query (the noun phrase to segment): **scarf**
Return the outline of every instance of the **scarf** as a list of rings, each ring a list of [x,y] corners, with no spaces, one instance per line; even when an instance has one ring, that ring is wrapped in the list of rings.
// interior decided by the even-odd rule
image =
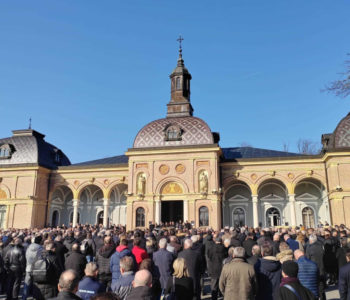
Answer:
[[[298,278],[292,277],[282,277],[281,284],[280,282],[280,287],[284,286],[285,284],[296,283],[294,282],[299,282]]]

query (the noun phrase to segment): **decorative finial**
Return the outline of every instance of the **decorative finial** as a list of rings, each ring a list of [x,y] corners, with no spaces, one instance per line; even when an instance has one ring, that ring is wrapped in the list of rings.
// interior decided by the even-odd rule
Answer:
[[[177,40],[179,43],[179,57],[182,58],[182,41],[184,40],[182,36],[180,34],[179,37]]]
[[[32,129],[32,119],[30,116],[29,121],[29,125],[28,129]]]

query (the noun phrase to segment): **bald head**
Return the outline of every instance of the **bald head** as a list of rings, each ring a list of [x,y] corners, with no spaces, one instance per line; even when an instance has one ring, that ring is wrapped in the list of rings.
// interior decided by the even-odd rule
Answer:
[[[151,273],[147,270],[144,269],[137,272],[136,273],[134,278],[133,285],[134,288],[142,286],[146,286],[151,287],[152,285],[152,277]]]
[[[74,270],[70,269],[68,270],[67,270],[61,274],[58,285],[58,290],[60,291],[64,291],[74,293],[76,293],[78,289],[79,279],[78,275],[77,274]]]
[[[184,242],[184,249],[188,249],[192,247],[193,243],[191,239],[186,239]]]
[[[304,251],[298,249],[294,251],[294,256],[297,261],[300,257],[304,256]]]

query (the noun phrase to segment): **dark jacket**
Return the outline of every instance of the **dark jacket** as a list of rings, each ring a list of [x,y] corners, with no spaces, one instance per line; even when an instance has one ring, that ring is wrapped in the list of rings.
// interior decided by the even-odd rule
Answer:
[[[294,254],[294,251],[299,249],[299,243],[293,239],[291,238],[289,238],[286,242],[290,248],[293,252]]]
[[[94,278],[89,276],[85,276],[82,281],[80,281],[77,294],[80,298],[84,300],[88,300],[96,294],[104,292],[105,290],[104,286],[100,283]]]
[[[59,293],[56,298],[51,298],[48,300],[83,300],[80,297],[74,294],[69,292],[62,291],[60,292]]]
[[[172,264],[175,258],[173,254],[165,249],[161,249],[159,250],[153,254],[153,260],[155,268],[155,276],[160,279],[159,280],[162,288],[163,290],[165,288],[169,278],[171,277],[172,271]]]
[[[350,249],[347,246],[345,247],[340,247],[337,249],[336,256],[338,263],[338,267],[339,269],[347,263],[346,258],[346,253],[347,249]]]
[[[123,245],[119,245],[121,246],[118,246],[115,253],[111,256],[110,263],[110,270],[112,274],[112,283],[113,283],[118,280],[121,275],[120,270],[120,259],[124,257],[125,256],[130,256],[134,258],[132,253],[128,247]]]
[[[192,249],[186,249],[181,252],[178,255],[179,258],[184,258],[191,278],[193,279],[194,289],[194,293],[196,294],[198,293],[196,292],[200,290],[200,282],[201,268],[200,263],[201,265],[201,259],[199,253]]]
[[[338,286],[341,300],[350,300],[350,263],[348,263],[339,269],[339,279]]]
[[[79,274],[79,279],[82,279],[84,276],[84,271],[87,263],[85,255],[84,255],[78,251],[73,251],[68,253],[66,258],[65,261],[65,270],[72,269],[77,272],[78,276]]]
[[[74,237],[66,237],[63,243],[63,244],[66,248],[68,251],[66,252],[71,251],[73,243],[76,241]]]
[[[49,275],[46,282],[42,283],[33,283],[33,294],[34,298],[38,300],[51,298],[56,296],[58,291],[57,286],[59,278],[63,270],[55,253],[50,251],[42,251],[41,256],[46,258],[50,264],[49,271],[50,269]]]
[[[23,273],[25,270],[26,264],[26,260],[24,250],[25,249],[21,246],[16,246],[12,245],[6,253],[6,254],[4,258],[4,264],[6,269],[18,273]]]
[[[304,256],[303,256],[298,259],[297,263],[299,268],[298,274],[298,278],[300,282],[303,286],[307,288],[313,293],[316,298],[319,294],[318,290],[319,274],[318,268],[316,263],[308,259]]]
[[[150,288],[146,286],[139,286],[141,287],[132,288],[131,292],[130,293],[127,297],[126,299],[129,300],[153,300],[154,298],[152,295],[151,288]]]
[[[306,249],[306,257],[316,263],[318,267],[320,275],[324,275],[324,252],[322,243],[319,241],[317,241],[312,244],[309,244],[307,248]]]
[[[335,272],[338,268],[338,263],[336,258],[336,254],[338,246],[338,244],[336,240],[332,238],[331,238],[324,240],[324,263],[325,271],[331,273]]]
[[[249,238],[248,239],[244,241],[242,245],[245,250],[246,254],[247,257],[251,257],[252,255],[252,247],[257,244],[253,239]]]
[[[250,265],[254,266],[261,256],[259,255],[254,255],[250,257],[247,259],[247,261]]]
[[[126,298],[127,296],[131,291],[132,287],[132,283],[134,279],[135,276],[133,271],[128,271],[130,272],[126,272],[123,274],[121,276],[115,283],[112,283],[111,289],[121,300]]]
[[[209,262],[208,270],[211,278],[219,278],[220,276],[223,265],[223,262],[226,257],[226,251],[224,246],[220,243],[221,244],[216,244],[212,247],[210,247],[207,253]]]
[[[112,243],[111,245],[105,245],[97,252],[96,257],[96,262],[98,266],[99,272],[99,278],[102,280],[111,280],[112,276],[110,268],[110,260],[112,255],[115,251],[115,247]]]
[[[277,300],[301,300],[299,299],[306,300],[316,300],[316,298],[313,293],[302,285],[301,284],[296,278],[288,278],[289,280],[285,285],[282,281],[281,285],[276,291],[274,295],[274,299]],[[298,294],[300,298],[299,298],[289,289],[285,286],[286,284],[290,285],[297,293]]]
[[[68,250],[65,246],[61,241],[56,241],[55,244],[56,247],[55,252],[56,254],[60,264],[61,264],[62,268],[65,266],[65,256],[68,251]]]
[[[193,286],[193,281],[191,277],[183,277],[181,278],[175,278],[175,291],[176,299],[187,300],[192,300],[193,298],[194,293]],[[170,294],[172,289],[173,283],[173,277],[169,277],[165,290],[165,294]]]
[[[277,289],[280,283],[281,277],[281,265],[279,261],[275,257],[271,256],[267,256],[258,260],[254,267],[256,273],[258,285],[258,292],[256,300],[273,300],[273,294]]]

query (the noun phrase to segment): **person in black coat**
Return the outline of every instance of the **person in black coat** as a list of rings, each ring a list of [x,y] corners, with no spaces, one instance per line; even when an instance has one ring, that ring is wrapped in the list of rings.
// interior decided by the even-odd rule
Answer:
[[[152,293],[151,284],[152,286],[152,277],[151,273],[147,270],[144,269],[137,272],[136,271],[135,277],[133,283],[133,287],[131,291],[127,297],[126,300],[151,300],[155,299],[155,297]]]
[[[56,296],[58,291],[57,288],[58,280],[63,270],[55,253],[55,246],[54,242],[48,242],[45,246],[45,251],[41,252],[41,256],[47,259],[49,263],[49,271],[45,282],[36,282],[34,277],[33,280],[33,295],[34,299],[41,300],[47,299]]]
[[[338,285],[340,297],[341,300],[345,300],[350,298],[350,249],[346,249],[346,258],[347,262],[344,266],[340,268],[339,273],[339,281]]]
[[[252,256],[247,259],[247,262],[253,266],[256,264],[259,259],[260,257],[261,259],[261,251],[259,246],[258,245],[254,245],[252,249]]]
[[[324,252],[324,263],[325,271],[328,277],[328,284],[333,284],[337,281],[338,265],[336,255],[336,254],[338,247],[338,243],[336,239],[330,236],[330,232],[329,231],[325,231]]]
[[[112,240],[111,236],[106,236],[104,239],[104,246],[97,252],[96,257],[96,262],[98,266],[99,270],[99,281],[107,287],[109,288],[111,284],[112,276],[112,274],[110,268],[110,260],[112,255],[115,251],[115,246],[112,242]]]
[[[77,272],[80,281],[84,276],[84,272],[87,262],[85,255],[82,254],[79,249],[79,244],[75,242],[72,246],[72,251],[68,253],[66,258],[65,261],[65,268],[66,270],[71,269]]]
[[[184,249],[183,251],[179,253],[178,257],[180,258],[184,258],[191,278],[193,279],[194,291],[194,299],[200,300],[200,295],[201,293],[200,288],[201,262],[201,258],[198,252],[192,249],[193,244],[191,239],[186,239],[184,242]]]
[[[316,300],[316,298],[312,292],[301,284],[297,278],[298,274],[298,265],[295,261],[288,260],[283,263],[282,268],[282,278],[280,287],[276,291],[274,295],[274,300]]]
[[[63,272],[60,277],[59,279],[58,288],[59,292],[56,298],[51,298],[48,300],[82,300],[81,298],[76,295],[76,293],[78,290],[79,279],[75,271],[71,270],[66,270],[68,271]]]
[[[320,276],[319,281],[319,294],[321,299],[326,299],[324,289],[325,291],[325,278],[324,257],[324,251],[322,242],[320,242],[315,234],[311,234],[309,237],[309,244],[306,249],[306,257],[316,263],[318,267]]]
[[[223,262],[226,257],[226,252],[225,248],[222,244],[221,239],[218,235],[214,235],[214,237],[215,243],[213,247],[209,248],[208,253],[208,259],[210,262],[210,269],[209,271],[211,279],[211,290],[212,300],[216,300],[218,296],[219,290],[219,281],[223,265]]]
[[[186,264],[185,260],[182,258],[178,258],[174,261],[173,266],[174,272],[172,277],[169,278],[165,289],[164,294],[166,295],[170,294],[173,288],[175,282],[175,291],[176,299],[187,300],[192,300],[194,294],[193,285],[193,281],[189,274]]]
[[[20,286],[24,271],[25,271],[26,263],[25,255],[23,247],[21,245],[22,241],[17,237],[12,245],[11,245],[4,258],[4,264],[7,274],[7,299],[17,299],[19,294]]]
[[[252,247],[257,244],[255,240],[254,242],[254,234],[250,232],[247,235],[246,239],[242,244],[243,248],[245,249],[246,255],[248,258],[252,256]]]
[[[65,261],[65,256],[68,251],[68,250],[65,246],[62,241],[62,237],[63,236],[59,235],[55,238],[55,252],[59,261],[59,262],[61,265],[62,269],[64,269]]]
[[[75,241],[74,235],[73,231],[69,231],[68,234],[63,243],[65,247],[66,247],[68,251],[66,252],[71,251],[72,246]]]

